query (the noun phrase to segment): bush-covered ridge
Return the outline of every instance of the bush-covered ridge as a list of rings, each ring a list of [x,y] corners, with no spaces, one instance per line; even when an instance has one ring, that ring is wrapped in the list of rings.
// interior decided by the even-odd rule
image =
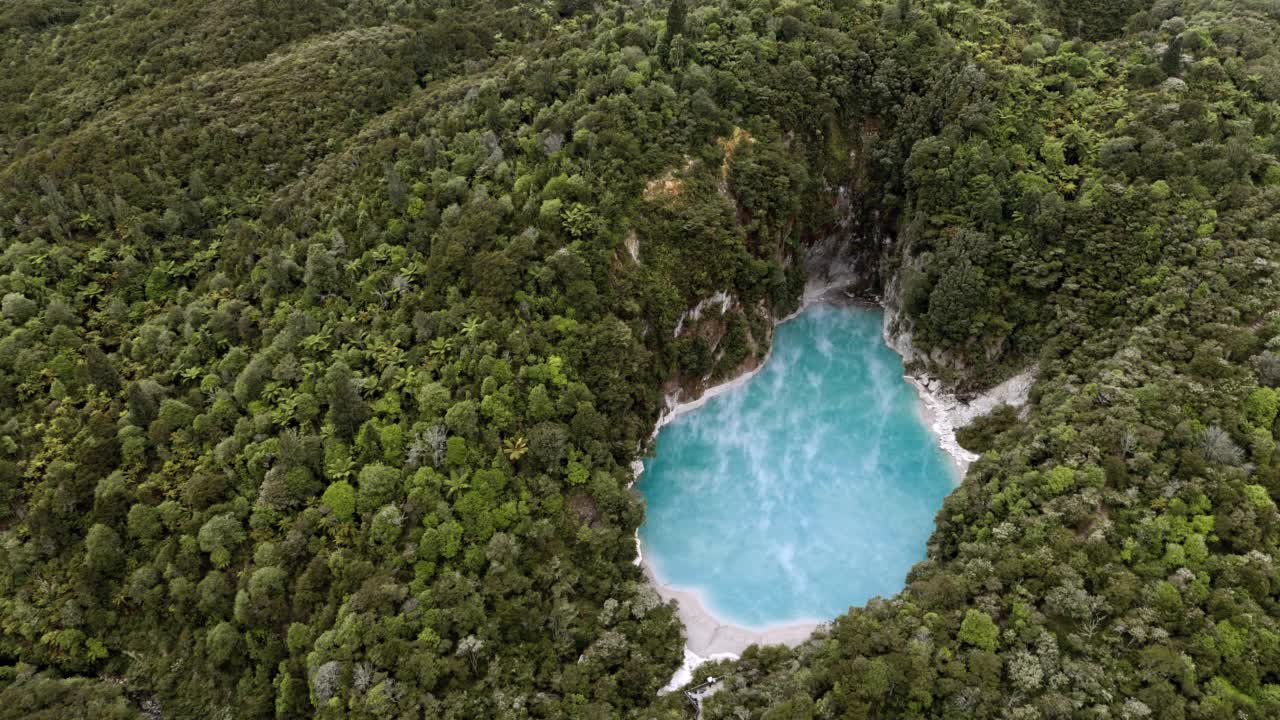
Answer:
[[[1229,718],[1280,714],[1275,433],[1280,342],[1275,256],[1280,234],[1280,52],[1273,43],[1280,15],[1268,2],[1164,1],[1124,16],[1058,3],[677,2],[672,3],[315,5],[22,3],[2,14],[0,237],[0,434],[0,640],[7,715],[126,717],[157,705],[165,716],[684,717],[684,699],[654,697],[681,657],[679,626],[631,564],[641,509],[627,469],[656,417],[664,380],[730,371],[763,333],[756,307],[786,313],[800,292],[800,248],[834,231],[854,242],[889,236],[882,269],[930,371],[974,388],[1035,361],[1042,369],[1027,419],[994,418],[965,436],[985,453],[941,512],[930,552],[899,597],[854,610],[799,650],[767,649],[705,671],[729,678],[703,717]],[[720,290],[737,300],[720,348],[672,332],[685,309]]]

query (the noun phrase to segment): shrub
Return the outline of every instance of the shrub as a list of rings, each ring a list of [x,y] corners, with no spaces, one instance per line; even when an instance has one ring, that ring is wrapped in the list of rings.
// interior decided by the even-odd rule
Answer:
[[[332,515],[340,521],[350,520],[354,515],[356,504],[356,492],[354,487],[344,480],[330,484],[320,500],[324,506],[328,507]]]
[[[997,648],[998,628],[988,614],[974,609],[968,609],[961,625],[958,637],[962,642],[989,652],[993,651]]]

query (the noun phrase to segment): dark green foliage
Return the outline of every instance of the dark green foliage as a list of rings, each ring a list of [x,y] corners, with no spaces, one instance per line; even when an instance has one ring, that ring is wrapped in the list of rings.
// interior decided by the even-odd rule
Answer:
[[[1149,4],[1146,0],[1046,0],[1042,4],[1050,11],[1050,16],[1057,26],[1068,35],[1081,37],[1092,40],[1101,40],[1113,38],[1121,32],[1130,16],[1134,13],[1147,8]]]
[[[981,324],[981,312],[986,309],[987,285],[984,272],[966,260],[961,260],[942,270],[941,276],[929,294],[926,309],[931,332],[954,344],[982,334],[984,329]]]
[[[1177,77],[1181,75],[1182,69],[1182,45],[1180,36],[1174,36],[1169,41],[1166,48],[1161,56],[1161,68],[1167,77]]]
[[[957,440],[961,446],[972,452],[984,453],[994,448],[996,439],[1008,431],[1015,429],[1019,420],[1017,408],[1007,405],[1001,405],[988,414],[979,417],[969,424],[957,430]]]
[[[35,673],[33,667],[20,665],[0,668],[0,717],[30,720],[137,720],[143,716],[136,704],[130,701],[121,685],[101,682],[94,679],[77,677],[61,678],[49,673]]]
[[[341,438],[351,439],[360,427],[370,416],[369,408],[361,397],[353,382],[353,378],[350,368],[340,362],[333,365],[325,375],[324,380],[328,390],[329,409],[327,419]]]
[[[673,64],[672,54],[673,50],[673,45],[684,32],[687,19],[688,8],[686,0],[671,0],[667,12],[665,25],[658,46],[659,57],[663,64],[669,66]]]
[[[85,539],[85,562],[89,570],[99,577],[111,577],[116,575],[122,570],[124,555],[119,535],[111,528],[100,524],[94,524],[89,530]]]

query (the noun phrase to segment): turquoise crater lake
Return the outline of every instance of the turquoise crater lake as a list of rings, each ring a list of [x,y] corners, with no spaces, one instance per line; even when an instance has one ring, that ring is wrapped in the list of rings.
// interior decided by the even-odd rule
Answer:
[[[638,533],[646,562],[663,585],[697,592],[705,609],[726,623],[755,628],[795,622],[828,620],[876,596],[890,597],[901,589],[912,565],[923,559],[936,514],[957,480],[956,469],[920,416],[918,395],[904,378],[901,358],[881,339],[882,312],[872,308],[814,305],[777,327],[772,354],[758,374],[663,426],[637,487],[647,500],[647,516]]]

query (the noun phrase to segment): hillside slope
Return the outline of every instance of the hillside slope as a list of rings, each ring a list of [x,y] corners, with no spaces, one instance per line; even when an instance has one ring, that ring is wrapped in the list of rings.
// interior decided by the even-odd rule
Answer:
[[[919,351],[915,365],[967,393],[1037,364],[1028,417],[997,411],[961,433],[981,458],[941,511],[928,554],[899,596],[852,610],[800,649],[764,649],[698,671],[727,679],[701,717],[1260,718],[1280,715],[1280,459],[1274,457],[1280,378],[1280,8],[1267,1],[1167,0],[1092,13],[1066,3],[821,0],[600,3],[71,3],[22,0],[0,16],[0,407],[0,711],[0,717],[688,717],[682,696],[655,696],[681,660],[681,627],[632,563],[643,504],[627,485],[670,385],[714,382],[765,351],[771,320],[795,308],[804,280],[801,258],[818,241],[850,249]],[[684,311],[721,292],[733,308],[704,333],[683,326]]]

